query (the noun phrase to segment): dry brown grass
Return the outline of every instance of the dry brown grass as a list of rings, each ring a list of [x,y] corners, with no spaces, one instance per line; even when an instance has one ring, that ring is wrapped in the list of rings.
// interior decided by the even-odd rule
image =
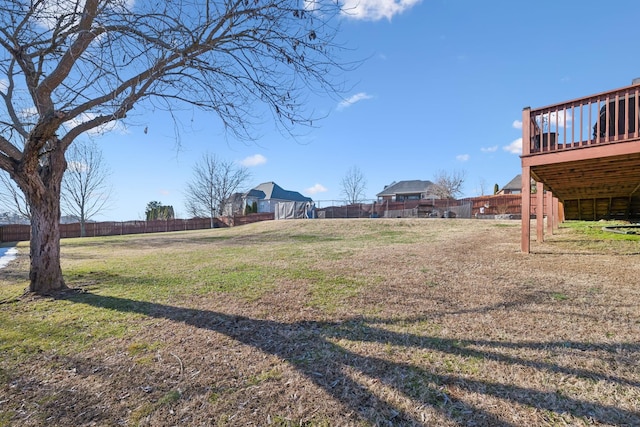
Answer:
[[[465,220],[395,220],[278,221],[225,230],[146,236],[90,242],[75,240],[63,248],[64,265],[72,283],[89,291],[55,300],[25,299],[0,306],[14,317],[36,310],[74,310],[85,306],[94,311],[77,313],[72,327],[89,328],[94,316],[109,311],[121,316],[108,320],[128,330],[96,339],[88,336],[83,346],[64,338],[77,352],[43,346],[27,354],[12,353],[0,363],[0,425],[163,425],[389,426],[404,425],[471,426],[640,425],[640,285],[639,240],[608,241],[563,228],[545,244],[532,243],[532,255],[519,252],[520,223]],[[25,283],[26,266],[24,256],[8,268],[0,286],[11,290]],[[248,274],[260,283],[226,282]],[[4,337],[9,339],[23,332],[13,325]],[[156,286],[150,297],[141,297],[142,287]]]

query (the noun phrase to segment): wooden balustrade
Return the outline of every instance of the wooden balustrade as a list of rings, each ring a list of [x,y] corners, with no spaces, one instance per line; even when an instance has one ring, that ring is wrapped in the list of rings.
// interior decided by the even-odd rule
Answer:
[[[610,143],[621,142],[640,138],[640,83],[631,86],[529,111],[529,123],[522,124],[529,127],[529,143],[523,142],[523,155],[546,153]]]

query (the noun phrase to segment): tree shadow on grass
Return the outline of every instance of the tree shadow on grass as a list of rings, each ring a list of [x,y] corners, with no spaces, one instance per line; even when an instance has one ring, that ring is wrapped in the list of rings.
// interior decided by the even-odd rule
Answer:
[[[389,361],[382,357],[361,355],[335,342],[342,340],[359,344],[374,343],[399,348],[403,351],[435,351],[463,358],[473,358],[568,375],[595,381],[606,381],[633,387],[640,387],[639,383],[622,378],[607,376],[584,369],[563,367],[549,362],[530,360],[501,353],[499,349],[546,349],[550,347],[594,349],[594,345],[577,342],[517,343],[486,341],[464,341],[398,333],[374,325],[388,322],[358,318],[343,322],[308,321],[292,323],[284,323],[232,315],[206,310],[176,307],[155,303],[87,293],[76,293],[63,296],[67,300],[113,310],[143,314],[155,318],[166,319],[222,334],[234,340],[285,360],[307,378],[354,412],[361,421],[377,425],[422,425],[423,421],[394,402],[386,400],[359,382],[349,372],[361,377],[370,378],[387,388],[419,405],[431,407],[453,422],[467,425],[516,426],[494,414],[447,394],[446,387],[453,387],[462,391],[510,401],[542,411],[570,415],[597,423],[617,425],[631,425],[640,422],[640,413],[562,395],[554,391],[543,391],[508,384],[476,380],[453,374],[433,373],[411,363]],[[624,345],[596,346],[597,350],[615,353]],[[639,345],[631,344],[625,347],[625,351],[640,352]]]

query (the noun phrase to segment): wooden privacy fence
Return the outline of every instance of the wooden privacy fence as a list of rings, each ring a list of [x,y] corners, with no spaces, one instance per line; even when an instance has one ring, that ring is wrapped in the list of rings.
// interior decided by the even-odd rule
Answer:
[[[331,201],[317,202],[317,217],[321,219],[340,218],[369,218],[373,217],[388,218],[420,218],[452,216],[460,218],[469,218],[486,217],[498,215],[510,215],[515,218],[521,216],[522,210],[521,194],[508,194],[506,195],[489,195],[457,200],[435,199],[410,200],[398,202],[386,201],[372,201],[367,203],[347,204],[349,205],[332,204]],[[531,210],[530,215],[536,215],[536,194],[531,194]],[[545,199],[544,214],[548,213]],[[320,207],[321,203],[328,206]]]
[[[230,227],[249,224],[251,223],[263,221],[274,220],[274,213],[253,213],[245,215],[239,215],[220,217],[219,219],[224,225]]]
[[[89,237],[162,232],[191,230],[212,228],[212,222],[210,218],[193,218],[191,219],[157,220],[147,221],[105,222],[93,222],[85,224],[85,236]],[[0,227],[0,242],[30,241],[30,225],[5,225]],[[245,216],[214,218],[213,228],[246,224],[253,222],[273,219],[273,214],[256,214]],[[79,222],[70,224],[60,224],[60,230],[61,238],[81,237]]]

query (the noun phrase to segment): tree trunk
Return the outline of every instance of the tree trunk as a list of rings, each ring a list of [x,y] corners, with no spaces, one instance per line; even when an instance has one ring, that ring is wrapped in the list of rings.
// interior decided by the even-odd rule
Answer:
[[[63,278],[60,262],[60,222],[61,216],[60,201],[62,177],[66,168],[64,153],[57,145],[51,144],[52,148],[45,156],[30,158],[17,181],[23,190],[31,210],[30,267],[30,280],[29,291],[42,295],[49,295],[67,288]]]
[[[29,291],[40,294],[50,294],[67,288],[63,278],[60,262],[60,209],[59,196],[47,193],[44,198],[31,201],[31,228],[30,251],[30,282]]]

